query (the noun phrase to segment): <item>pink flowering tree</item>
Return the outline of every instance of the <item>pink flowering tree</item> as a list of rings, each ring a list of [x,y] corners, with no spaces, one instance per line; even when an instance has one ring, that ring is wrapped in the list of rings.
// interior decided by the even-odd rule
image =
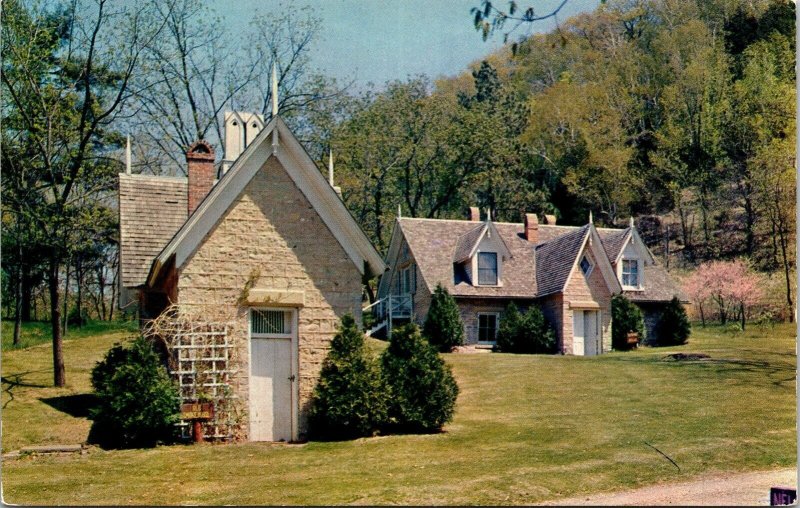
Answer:
[[[763,296],[763,287],[760,277],[749,269],[746,263],[741,260],[732,261],[714,261],[700,265],[696,271],[684,281],[684,290],[687,294],[698,307],[703,325],[705,325],[704,305],[713,304],[718,307],[721,324],[725,324],[729,316],[740,319],[742,329],[745,329],[746,320],[748,309],[762,300]]]

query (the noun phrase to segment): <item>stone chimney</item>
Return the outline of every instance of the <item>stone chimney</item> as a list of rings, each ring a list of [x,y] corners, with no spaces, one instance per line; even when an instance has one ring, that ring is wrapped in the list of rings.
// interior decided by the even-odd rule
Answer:
[[[524,222],[525,232],[525,237],[527,240],[535,245],[538,243],[538,228],[539,224],[537,215],[533,213],[526,213]]]
[[[470,207],[469,210],[469,220],[475,222],[480,222],[480,209],[477,207]]]
[[[188,179],[188,214],[191,215],[200,203],[210,191],[214,183],[215,172],[214,168],[215,154],[213,149],[208,142],[204,140],[200,140],[191,145],[188,149],[186,154]]]
[[[545,223],[549,225],[556,225],[556,216],[554,215],[545,215]]]

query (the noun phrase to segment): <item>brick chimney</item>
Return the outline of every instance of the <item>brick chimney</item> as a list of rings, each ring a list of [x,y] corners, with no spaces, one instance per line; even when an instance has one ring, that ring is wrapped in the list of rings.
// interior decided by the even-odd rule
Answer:
[[[480,222],[480,209],[477,207],[470,207],[469,210],[469,220],[475,222]]]
[[[209,192],[213,185],[215,173],[214,168],[215,154],[213,149],[208,142],[204,140],[200,140],[191,145],[186,152],[188,179],[188,214],[191,215],[196,208]]]
[[[556,225],[556,216],[554,215],[545,215],[545,223],[549,225]]]
[[[525,232],[525,237],[527,240],[535,245],[538,243],[538,228],[539,224],[537,215],[533,213],[526,213],[524,222]]]

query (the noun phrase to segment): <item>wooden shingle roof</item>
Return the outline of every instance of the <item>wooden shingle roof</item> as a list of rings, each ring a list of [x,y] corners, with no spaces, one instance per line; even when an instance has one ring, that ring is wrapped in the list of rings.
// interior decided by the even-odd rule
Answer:
[[[536,247],[524,238],[524,224],[508,223],[492,223],[513,256],[503,264],[502,287],[475,287],[463,276],[454,261],[462,258],[467,249],[471,248],[486,226],[475,221],[401,218],[398,225],[413,255],[427,286],[432,290],[438,282],[455,297],[518,298],[535,298],[562,291],[588,234],[591,230],[589,225],[575,226],[539,225]],[[644,291],[624,291],[633,301],[668,301],[674,296],[685,299],[680,290],[663,267],[656,262],[644,267]],[[630,229],[595,228],[610,263],[617,258],[629,236]]]
[[[120,248],[120,262],[122,283],[123,287],[133,288],[144,284],[154,259],[161,251],[187,219],[187,178],[141,175],[120,173],[119,178]]]
[[[523,236],[523,228],[522,224],[494,223],[495,227],[512,256],[503,263],[502,287],[476,287],[461,278],[456,279],[453,261],[459,238],[475,229],[482,230],[482,225],[472,221],[428,219],[400,218],[398,223],[418,266],[427,286],[432,290],[438,282],[453,295],[459,298],[463,296],[533,298],[536,293],[536,283],[535,272],[531,268],[534,263],[534,248]]]
[[[589,224],[556,237],[549,242],[538,245],[536,251],[536,274],[538,290],[537,295],[543,296],[562,291],[569,277],[577,257],[581,251],[586,237],[590,230]]]

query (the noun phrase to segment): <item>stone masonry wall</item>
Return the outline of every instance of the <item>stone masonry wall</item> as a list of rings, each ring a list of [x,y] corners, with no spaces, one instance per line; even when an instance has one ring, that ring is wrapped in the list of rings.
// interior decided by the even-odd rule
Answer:
[[[248,306],[237,303],[248,279],[256,275],[253,289],[304,291],[304,306],[298,310],[299,408],[299,431],[301,439],[307,431],[307,415],[311,396],[340,318],[349,311],[361,322],[361,274],[316,212],[276,159],[271,156],[191,257],[179,268],[178,295],[180,304],[208,309],[209,314],[225,314],[235,321],[235,329],[230,332],[236,341],[240,372],[235,388],[246,412],[248,406],[249,352],[248,337]],[[245,417],[243,430],[246,435],[248,425]]]
[[[588,280],[577,266],[564,292],[562,311],[563,315],[563,324],[561,332],[562,353],[571,355],[573,351],[573,310],[570,306],[571,301],[595,301],[600,307],[602,326],[602,348],[604,352],[611,350],[611,295],[604,278],[592,252],[592,246],[585,250],[594,266]]]
[[[502,314],[508,304],[508,300],[476,299],[456,299],[458,304],[462,322],[464,326],[464,344],[477,344],[479,336],[478,325],[478,312],[494,312]]]

